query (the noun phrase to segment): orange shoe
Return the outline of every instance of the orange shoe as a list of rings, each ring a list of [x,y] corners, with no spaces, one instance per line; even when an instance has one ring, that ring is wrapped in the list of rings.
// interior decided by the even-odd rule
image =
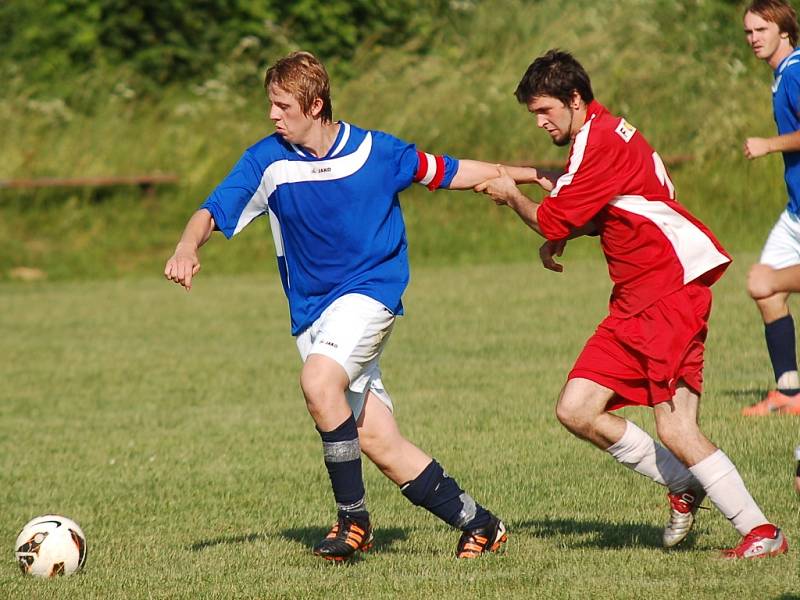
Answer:
[[[357,552],[367,552],[373,545],[372,527],[368,519],[360,520],[344,515],[340,515],[328,534],[313,549],[313,554],[328,560],[339,562],[351,557]]]
[[[796,394],[796,395],[788,397],[789,401],[781,406],[777,411],[779,414],[792,415],[800,415],[800,394]]]
[[[788,414],[800,414],[800,394],[792,396],[787,396],[776,390],[771,390],[763,400],[751,406],[742,409],[742,415],[747,416],[765,416],[780,412],[783,412],[782,408],[792,405],[797,412],[785,413]]]
[[[481,527],[463,531],[458,543],[456,551],[457,558],[474,558],[486,553],[497,552],[508,539],[505,525],[501,520],[491,514],[489,523]]]

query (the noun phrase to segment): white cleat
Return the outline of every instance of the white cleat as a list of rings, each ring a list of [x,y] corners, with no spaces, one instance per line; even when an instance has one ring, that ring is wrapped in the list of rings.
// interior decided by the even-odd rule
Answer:
[[[681,492],[667,494],[670,504],[670,518],[663,532],[662,542],[665,548],[671,548],[677,545],[685,539],[691,530],[695,520],[695,514],[706,495],[705,491],[701,488],[695,489],[690,488]]]

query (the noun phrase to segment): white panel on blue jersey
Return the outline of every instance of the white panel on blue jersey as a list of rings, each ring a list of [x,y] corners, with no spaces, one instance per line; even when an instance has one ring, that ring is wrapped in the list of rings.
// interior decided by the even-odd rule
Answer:
[[[330,181],[348,177],[363,167],[370,155],[372,144],[372,135],[368,132],[356,151],[348,155],[322,160],[305,161],[299,160],[280,160],[273,163],[265,170],[258,188],[245,208],[238,221],[234,233],[238,233],[254,218],[265,212],[269,198],[280,185],[303,182],[316,181]]]

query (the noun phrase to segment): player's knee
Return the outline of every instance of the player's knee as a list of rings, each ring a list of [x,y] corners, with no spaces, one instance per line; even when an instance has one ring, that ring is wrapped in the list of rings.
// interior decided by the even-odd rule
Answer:
[[[314,412],[323,411],[325,406],[336,399],[342,393],[334,381],[327,377],[320,370],[304,368],[301,373],[300,380],[300,385],[305,398],[308,409],[313,414]]]
[[[581,408],[578,404],[569,401],[562,398],[556,406],[556,417],[563,426],[576,435],[583,435],[591,429],[593,420]]]

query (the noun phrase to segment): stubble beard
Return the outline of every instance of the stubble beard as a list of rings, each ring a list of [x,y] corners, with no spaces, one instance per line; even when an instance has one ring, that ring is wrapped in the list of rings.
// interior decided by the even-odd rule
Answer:
[[[571,141],[572,136],[571,135],[574,117],[574,110],[570,107],[570,120],[568,128],[566,133],[553,138],[553,142],[555,146],[562,147],[567,146]]]

